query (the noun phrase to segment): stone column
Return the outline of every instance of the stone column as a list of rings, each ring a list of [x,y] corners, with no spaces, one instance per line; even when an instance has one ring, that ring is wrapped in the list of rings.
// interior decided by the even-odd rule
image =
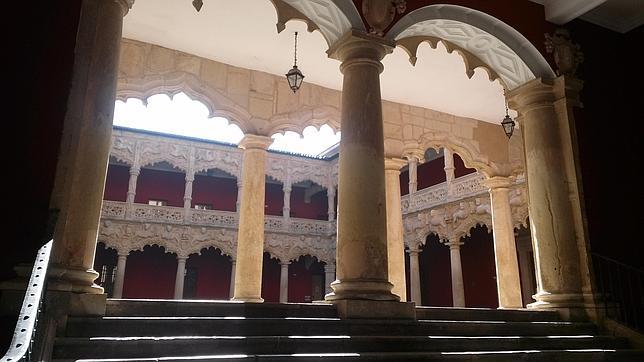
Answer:
[[[177,269],[175,279],[174,299],[183,299],[184,286],[185,272],[185,266],[187,258],[180,255],[177,259]]]
[[[331,293],[333,290],[331,287],[331,283],[335,281],[335,264],[327,264],[324,266],[325,276],[325,294]]]
[[[234,296],[235,276],[236,266],[236,262],[233,258],[232,262],[231,271],[230,281],[229,294],[229,298],[231,298],[231,300]]]
[[[583,303],[579,253],[577,244],[572,207],[569,193],[565,160],[571,150],[563,147],[559,124],[554,106],[555,97],[552,80],[536,79],[509,92],[510,105],[517,110],[521,116],[519,120],[523,135],[529,199],[529,211],[537,277],[538,290],[535,296],[536,302],[528,306],[534,308],[556,308],[572,317],[584,318]]]
[[[237,194],[236,209],[237,213],[239,213],[241,209],[241,200],[243,188],[243,183],[241,180],[241,178],[238,178],[237,181],[237,185],[238,189],[237,190]]]
[[[421,287],[420,280],[419,261],[418,257],[420,250],[416,248],[406,250],[410,258],[410,276],[409,274],[410,285],[411,301],[417,304],[417,306],[421,305]]]
[[[289,272],[289,268],[290,262],[288,261],[286,262],[280,262],[281,267],[280,274],[280,286],[279,303],[288,303],[288,290]]]
[[[290,218],[290,207],[291,191],[292,189],[290,184],[285,183],[283,186],[284,199],[283,200],[283,216],[286,220]]]
[[[410,156],[408,159],[409,181],[409,195],[411,195],[417,192],[417,168],[419,161],[419,159],[415,156]]]
[[[399,296],[402,302],[407,301],[406,290],[405,265],[402,212],[400,188],[400,168],[406,164],[405,160],[394,158],[385,158],[385,165],[386,201],[387,221],[388,270],[389,276],[389,281],[393,284],[392,293]]]
[[[135,199],[137,183],[138,177],[140,173],[140,168],[137,166],[131,166],[129,172],[129,176],[128,189],[127,194],[126,203],[131,204],[133,204]]]
[[[384,44],[382,39],[377,39],[354,31],[346,34],[328,51],[330,56],[342,62],[340,69],[343,74],[341,121],[342,137],[340,143],[339,176],[339,204],[337,242],[337,280],[332,283],[333,292],[326,295],[326,301],[346,301],[337,305],[348,306],[351,300],[399,301],[399,297],[391,293],[392,285],[389,281],[388,272],[384,161],[384,140],[379,76],[383,69],[382,58],[393,49],[391,44]]]
[[[104,289],[92,283],[98,275],[93,266],[106,173],[110,148],[123,18],[134,0],[83,0],[76,39],[74,63],[59,155],[50,208],[59,211],[54,234],[54,242],[49,273],[50,277],[48,287],[52,290],[81,293],[102,294]]]
[[[463,280],[461,259],[460,250],[460,246],[464,244],[459,241],[452,241],[445,244],[450,247],[451,282],[452,290],[453,307],[465,307],[464,285]]]
[[[239,226],[237,243],[234,296],[232,300],[250,302],[263,302],[261,296],[264,232],[265,177],[267,149],[273,140],[269,137],[247,134],[238,145],[244,150],[242,168],[242,182],[239,217]]]
[[[185,177],[184,201],[184,220],[188,223],[190,216],[190,212],[192,200],[192,192],[194,177],[194,172],[190,170],[186,172]]]
[[[452,152],[446,148],[443,148],[444,158],[444,169],[446,177],[446,181],[447,191],[448,197],[452,196],[454,191],[452,185],[455,177],[454,170],[455,170],[454,163],[454,157]]]
[[[521,292],[520,276],[512,218],[511,208],[509,200],[509,187],[512,185],[510,179],[503,177],[493,177],[484,181],[489,188],[491,203],[492,225],[496,266],[498,299],[499,301],[499,308],[523,308]]]
[[[112,298],[122,298],[123,287],[124,283],[124,278],[126,266],[127,259],[129,252],[127,254],[123,254],[119,253],[118,258],[116,269],[117,274],[115,279]]]
[[[330,185],[327,189],[328,212],[328,221],[332,222],[333,221],[335,220],[335,187]]]

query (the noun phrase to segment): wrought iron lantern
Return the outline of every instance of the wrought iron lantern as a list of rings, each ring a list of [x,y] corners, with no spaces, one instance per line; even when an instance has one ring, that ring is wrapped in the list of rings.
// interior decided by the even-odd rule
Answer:
[[[513,119],[509,116],[507,99],[506,98],[505,103],[506,114],[505,116],[501,123],[502,126],[505,134],[509,139],[512,135],[515,127],[515,123]],[[504,99],[505,97],[505,89],[504,91]]]
[[[289,86],[294,93],[299,89],[302,83],[304,76],[297,66],[297,38],[298,32],[295,32],[294,37],[295,35],[294,58],[294,63],[293,68],[289,70],[286,76]]]

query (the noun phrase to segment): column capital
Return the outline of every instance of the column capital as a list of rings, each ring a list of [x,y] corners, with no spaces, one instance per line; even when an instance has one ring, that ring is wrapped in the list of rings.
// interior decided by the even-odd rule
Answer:
[[[265,150],[273,143],[273,139],[270,137],[258,135],[248,134],[239,142],[238,147],[246,150],[253,149],[258,149]]]
[[[325,274],[326,273],[336,272],[336,268],[335,264],[326,264],[324,267]]]
[[[118,259],[127,258],[129,255],[129,251],[125,252],[119,252],[117,253]]]
[[[459,240],[457,241],[451,241],[447,240],[448,241],[444,242],[444,245],[448,246],[450,249],[451,250],[455,249],[460,250],[460,247],[465,244]]]
[[[421,251],[419,247],[418,249],[417,247],[415,248],[410,248],[405,251],[411,256],[417,256],[420,252]]]
[[[136,0],[109,0],[107,1],[112,1],[116,3],[121,6],[121,11],[122,9],[123,16],[127,15],[127,14],[132,7],[135,1]]]
[[[508,189],[512,186],[513,182],[513,180],[509,177],[495,176],[485,179],[483,182],[484,185],[488,187],[490,191],[497,189]]]
[[[552,107],[556,98],[554,91],[554,79],[547,79],[537,78],[508,92],[507,97],[509,107],[517,110],[521,116],[533,110],[546,107]]]
[[[185,261],[189,258],[186,256],[177,256],[177,260],[180,262],[187,262]]]
[[[395,47],[395,43],[382,38],[373,36],[363,32],[352,29],[348,31],[327,50],[327,55],[331,58],[345,62],[352,59],[357,60],[361,59],[374,61],[378,63],[388,54],[392,52]],[[379,67],[382,71],[383,66],[379,63]]]
[[[416,161],[414,162],[418,163],[424,159],[424,152],[419,148],[415,148],[411,149],[405,149],[403,153],[403,158],[404,158],[409,162]]]
[[[385,158],[385,170],[392,171],[397,171],[399,172],[401,168],[407,165],[407,161],[403,159],[397,158]]]
[[[280,261],[280,265],[283,267],[288,266],[292,263],[291,262],[290,260],[288,261]]]
[[[130,166],[129,173],[131,175],[137,176],[139,175],[141,170],[140,166]]]

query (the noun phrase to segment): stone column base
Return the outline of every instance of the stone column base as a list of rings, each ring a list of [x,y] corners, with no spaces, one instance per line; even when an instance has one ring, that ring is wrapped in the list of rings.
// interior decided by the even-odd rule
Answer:
[[[391,301],[398,302],[401,298],[391,292],[393,285],[387,281],[375,280],[335,280],[331,285],[333,292],[326,295],[324,299],[328,301],[349,300],[362,300],[385,301]]]
[[[538,293],[533,296],[537,301],[527,305],[527,309],[546,310],[556,310],[564,320],[576,320],[581,321],[590,319],[587,310],[588,307],[595,307],[585,303],[585,296],[582,294],[560,294]]]
[[[411,302],[384,301],[362,300],[352,300],[345,299],[327,302],[336,306],[338,312],[338,316],[342,319],[401,319],[416,320],[415,303]]]
[[[239,297],[235,297],[230,300],[234,302],[255,303],[263,303],[265,299],[261,298],[247,298]]]
[[[85,270],[83,269],[73,269],[55,265],[50,265],[48,272],[48,289],[56,291],[71,292],[85,294],[103,294],[104,292],[103,288],[95,284],[94,285],[94,280],[100,275],[92,269]]]

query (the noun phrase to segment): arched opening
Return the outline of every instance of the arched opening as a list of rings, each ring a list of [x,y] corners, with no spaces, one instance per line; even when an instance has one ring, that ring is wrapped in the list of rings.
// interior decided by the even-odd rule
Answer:
[[[427,236],[425,243],[420,249],[421,251],[418,256],[419,262],[422,306],[437,306],[450,307],[453,305],[452,298],[451,273],[449,248],[445,247],[440,241],[439,237],[435,234],[431,234]]]
[[[198,254],[191,254],[186,262],[186,271],[183,296],[184,299],[204,299],[225,300],[229,299],[230,291],[230,284],[232,268],[231,257],[223,255],[220,249],[213,247],[203,248]]]
[[[139,175],[136,188],[135,203],[146,204],[157,206],[183,207],[184,203],[185,187],[185,172],[166,161],[160,161],[150,165],[146,165],[142,167]]]
[[[288,290],[288,302],[309,303],[316,300],[322,300],[324,296],[325,286],[324,284],[325,280],[324,263],[319,261],[316,257],[309,255],[303,255],[296,260],[291,262],[288,269],[289,273]]]
[[[324,220],[328,220],[328,200],[326,188],[311,181],[301,181],[293,184],[290,197],[290,216],[298,218]]]
[[[111,156],[109,160],[103,198],[104,200],[125,202],[127,198],[128,187],[130,174],[130,170],[131,166],[122,162],[118,161],[115,157]]]
[[[470,235],[462,238],[463,245],[460,248],[461,260],[464,288],[466,307],[475,307],[498,308],[498,303],[494,247],[493,235],[486,226],[478,225],[470,230]]]
[[[217,169],[208,169],[208,170],[197,172],[194,179],[192,189],[192,196],[191,207],[196,209],[211,210],[236,211],[236,206],[238,195],[238,191],[237,178],[224,171]]]
[[[107,247],[104,243],[99,241],[97,244],[96,253],[94,260],[94,270],[98,272],[99,275],[95,282],[95,283],[104,288],[104,292],[110,298],[113,294],[113,288],[117,270],[116,271],[118,257],[117,252],[115,249]]]
[[[278,259],[272,257],[268,252],[264,252],[263,255],[262,282],[261,296],[264,300],[264,302],[269,302],[278,303],[280,295],[280,278],[281,268]]]
[[[265,176],[265,215],[282,216],[283,212],[284,204],[284,196],[283,183],[269,176]]]
[[[143,249],[130,252],[127,261],[127,267],[125,271],[123,291],[123,298],[156,299],[172,299],[174,296],[175,278],[177,269],[177,259],[176,254],[166,252],[165,247],[154,245],[146,245]]]
[[[515,239],[519,266],[523,305],[525,306],[536,301],[532,296],[535,295],[537,291],[535,266],[533,246],[529,227],[529,223],[525,223],[528,227],[522,225],[518,227],[515,227]]]

